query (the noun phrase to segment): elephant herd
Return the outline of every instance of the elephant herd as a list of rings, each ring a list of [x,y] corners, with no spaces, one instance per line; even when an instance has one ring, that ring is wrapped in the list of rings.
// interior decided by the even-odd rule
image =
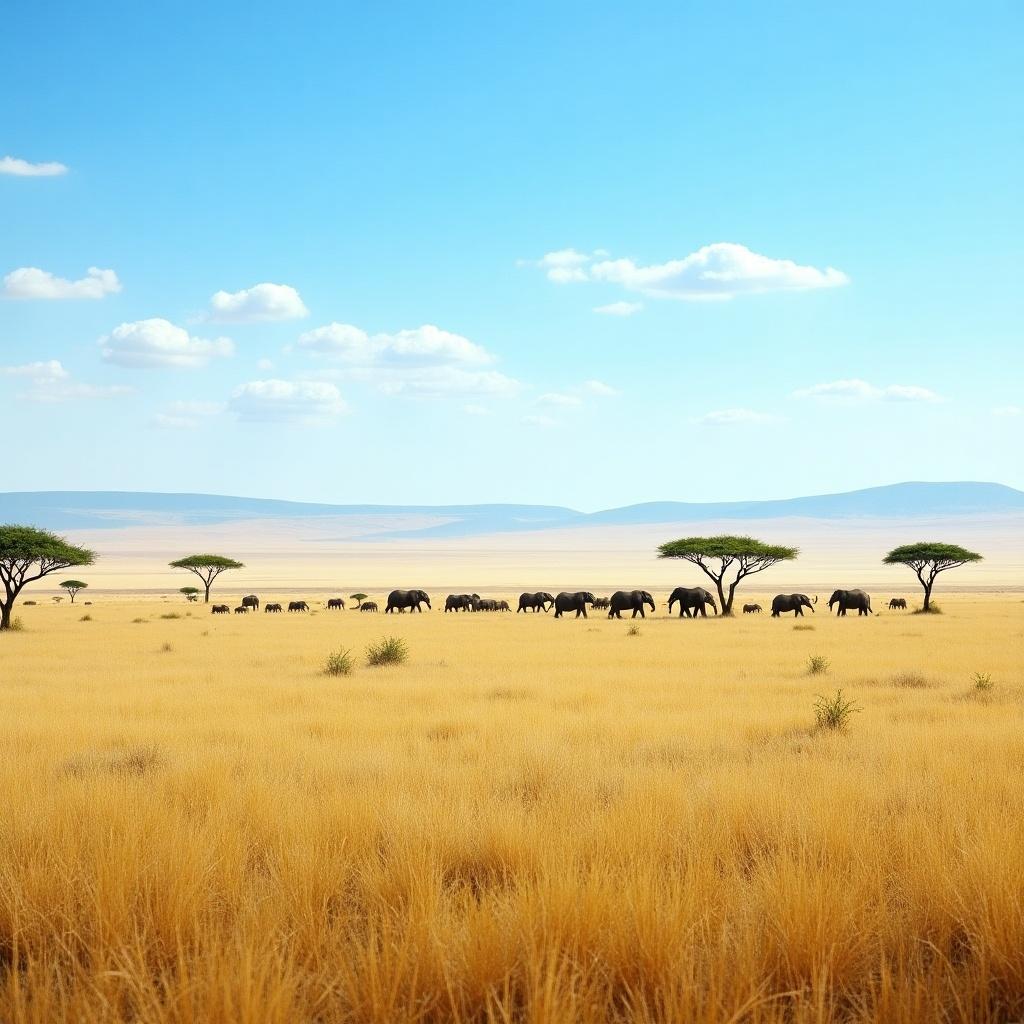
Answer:
[[[567,613],[575,613],[576,618],[587,618],[587,608],[607,610],[608,618],[621,619],[624,611],[644,619],[646,608],[653,612],[657,609],[652,594],[644,590],[615,591],[610,597],[597,597],[589,591],[561,592],[555,596],[547,592],[524,592],[520,596],[516,612],[548,612],[554,608],[554,618],[561,618]],[[671,593],[667,604],[670,616],[677,604],[679,617],[706,617],[708,607],[717,615],[720,610],[712,592],[700,587],[677,587]],[[477,593],[448,594],[444,608],[444,612],[511,612],[509,601],[479,597]],[[831,613],[834,607],[838,616],[844,616],[851,610],[864,617],[872,613],[871,596],[862,590],[835,590],[827,603]],[[423,590],[393,590],[388,596],[385,613],[422,612],[424,605],[431,610],[430,596]],[[801,618],[805,608],[813,613],[819,597],[812,600],[805,593],[777,594],[771,603],[771,617],[790,612]],[[225,603],[212,605],[212,614],[244,614],[261,608],[258,595],[245,595],[234,609]],[[287,612],[310,612],[309,604],[302,599],[287,603]],[[327,610],[345,610],[345,601],[341,598],[330,598],[326,603]],[[888,603],[889,610],[907,610],[906,598],[892,598]],[[378,612],[377,602],[364,600],[356,606],[362,612]],[[761,604],[749,603],[742,606],[743,614],[757,614],[763,611]],[[281,613],[284,609],[281,603],[269,603],[264,606],[265,613]]]

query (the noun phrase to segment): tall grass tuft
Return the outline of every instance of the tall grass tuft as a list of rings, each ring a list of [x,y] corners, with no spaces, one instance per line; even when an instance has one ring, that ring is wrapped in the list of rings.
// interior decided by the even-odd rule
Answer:
[[[347,676],[351,674],[354,668],[354,662],[350,651],[345,649],[339,649],[329,655],[325,663],[324,670],[325,674],[333,676]]]
[[[807,671],[809,675],[822,675],[827,673],[830,667],[830,660],[821,655],[810,655],[807,661]]]
[[[367,664],[371,666],[379,666],[404,663],[408,657],[408,649],[404,640],[399,637],[392,636],[381,639],[378,643],[369,645],[366,650]]]

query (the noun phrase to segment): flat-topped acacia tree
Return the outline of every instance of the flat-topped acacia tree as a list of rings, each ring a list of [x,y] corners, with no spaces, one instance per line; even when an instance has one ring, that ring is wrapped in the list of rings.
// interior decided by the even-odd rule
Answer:
[[[944,571],[983,560],[983,556],[960,546],[941,542],[918,542],[894,548],[883,559],[884,564],[906,566],[914,571],[924,590],[924,600],[922,612],[931,612],[931,594],[937,576]]]
[[[74,603],[75,597],[79,591],[88,587],[87,583],[76,580],[65,580],[58,585],[68,592],[72,604]]]
[[[170,567],[185,569],[197,575],[204,584],[205,603],[209,603],[210,591],[213,581],[224,571],[243,568],[244,564],[227,557],[213,554],[195,554],[169,563]]]
[[[740,582],[748,576],[762,571],[782,561],[797,559],[798,548],[767,544],[748,536],[719,535],[708,537],[689,537],[667,542],[658,547],[659,558],[675,558],[685,560],[697,566],[716,584],[723,615],[731,615],[735,592]]]
[[[350,599],[357,601],[357,609],[361,608],[362,602],[367,599],[368,595],[364,593],[356,593],[350,595]]]
[[[193,586],[187,586],[179,588],[179,592],[185,596],[187,601],[192,602],[197,601],[199,593],[201,593],[201,589]]]
[[[76,566],[93,564],[95,553],[91,550],[73,545],[54,533],[28,526],[9,524],[0,526],[0,582],[4,586],[0,597],[0,631],[10,629],[13,605],[24,586],[52,573]]]

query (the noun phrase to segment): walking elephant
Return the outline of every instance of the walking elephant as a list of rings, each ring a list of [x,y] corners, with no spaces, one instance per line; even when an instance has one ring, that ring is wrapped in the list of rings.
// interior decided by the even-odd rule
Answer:
[[[306,601],[301,600],[299,601],[291,601],[288,605],[288,612],[309,612],[309,607]]]
[[[446,612],[471,611],[473,600],[474,595],[466,594],[450,594],[446,599],[444,610]]]
[[[373,613],[378,612],[378,604],[374,601],[363,601],[360,606],[360,611]]]
[[[891,598],[888,604],[889,610],[907,610],[907,602],[905,598]]]
[[[587,618],[587,605],[593,605],[595,599],[593,594],[589,592],[560,592],[554,600],[555,618],[560,618],[567,611],[576,611],[576,618],[582,617]]]
[[[216,604],[212,606],[211,613],[214,614],[230,614],[231,610],[229,605],[223,604]]]
[[[652,596],[649,592],[641,590],[617,591],[610,597],[608,617],[620,619],[622,610],[631,610],[633,619],[639,614],[641,618],[645,618],[645,606],[649,605],[651,611],[655,612],[655,604]]]
[[[248,614],[249,610],[248,606],[242,605],[238,605],[234,610],[234,614]]]
[[[772,617],[779,617],[782,613],[791,611],[795,613],[795,617],[803,617],[802,609],[805,607],[814,612],[813,604],[807,595],[798,593],[792,594],[780,594],[775,596],[772,603]],[[818,599],[815,595],[815,604]]]
[[[328,600],[326,608],[329,610],[345,610],[345,601],[341,598],[332,598]]]
[[[283,610],[281,603],[267,603],[264,609],[265,613],[281,613]]]
[[[258,611],[260,606],[260,601],[257,595],[252,594],[244,596],[241,600],[241,605],[247,608],[250,608],[255,611]]]
[[[604,597],[596,597],[594,603],[593,608],[596,610],[600,609],[603,610],[610,608],[611,602],[610,598]]]
[[[758,614],[762,612],[762,605],[755,603],[748,604],[744,604],[742,608],[743,614]]]
[[[429,597],[424,590],[393,590],[388,597],[385,613],[392,613],[408,609],[422,612],[421,604],[426,604],[429,610],[431,606]]]
[[[848,610],[853,609],[857,610],[859,616],[866,616],[872,613],[870,595],[860,589],[850,590],[836,590],[832,593],[828,603],[831,612],[833,605],[837,605],[837,615],[846,616]]]
[[[504,612],[510,612],[511,610],[508,600],[502,600],[497,603],[497,611]]]
[[[554,597],[549,593],[543,592],[537,592],[533,593],[522,593],[520,597],[517,612],[525,612],[529,609],[535,612],[540,611],[546,612],[554,605],[555,601]]]
[[[679,602],[679,617],[696,617],[697,613],[706,618],[706,606],[709,605],[718,614],[717,605],[712,594],[704,588],[690,588],[678,587],[671,593],[668,604],[668,610],[670,615],[675,602]]]

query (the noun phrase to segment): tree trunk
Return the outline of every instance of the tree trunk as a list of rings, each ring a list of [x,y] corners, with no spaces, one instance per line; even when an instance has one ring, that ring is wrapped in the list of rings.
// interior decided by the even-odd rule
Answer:
[[[205,580],[205,603],[209,604],[210,596],[210,592],[211,582]]]
[[[0,630],[6,630],[10,629],[11,621],[11,614],[14,602],[12,598],[6,602],[0,602]]]
[[[73,606],[75,599],[75,592],[73,591],[69,591],[70,601],[70,602]]]
[[[731,614],[727,607],[728,603],[725,593],[722,580],[718,579],[716,583],[719,599],[720,614],[724,616]]]
[[[930,612],[930,600],[932,587],[932,583],[926,583],[924,587],[924,595],[923,612]]]

